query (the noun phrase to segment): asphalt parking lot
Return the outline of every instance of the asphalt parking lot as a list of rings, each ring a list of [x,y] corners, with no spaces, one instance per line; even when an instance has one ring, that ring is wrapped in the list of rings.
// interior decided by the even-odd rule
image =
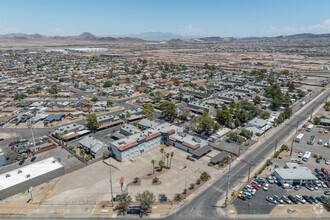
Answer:
[[[297,138],[296,137],[299,133],[303,133],[304,135],[303,140],[298,143],[299,142],[294,142],[293,147],[294,151],[300,151],[304,153],[307,151],[309,151],[312,153],[311,160],[315,160],[313,157],[314,154],[321,155],[324,159],[324,157],[330,159],[330,148],[324,147],[324,145],[330,138],[330,130],[327,134],[323,132],[325,131],[324,127],[322,133],[319,132],[320,128],[314,125],[314,129],[310,132],[306,131],[306,128],[301,128],[303,129],[296,134],[293,138]],[[312,145],[307,144],[307,142],[313,134],[316,138],[315,141],[316,142]],[[321,144],[317,144],[320,139],[324,142]]]
[[[82,165],[83,163],[69,153],[69,152],[62,148],[58,148],[38,155],[36,155],[36,159],[32,162],[31,161],[31,157],[25,160],[25,162],[21,165],[19,165],[19,161],[16,162],[5,166],[1,168],[0,169],[0,174],[2,174],[12,170],[17,169],[23,166],[25,166],[50,157],[54,157],[56,159],[63,165],[65,170],[71,169]]]
[[[311,191],[304,187],[297,191],[293,189],[284,189],[280,186],[276,184],[269,184],[269,188],[268,191],[264,191],[262,188],[257,191],[255,196],[250,199],[243,200],[238,198],[236,198],[233,202],[238,214],[268,214],[277,206],[265,200],[266,196],[272,196],[276,195],[280,197],[283,195],[287,196],[291,195],[293,196],[298,195],[302,196],[303,195],[312,196],[310,195],[317,196],[324,196],[324,191],[330,188],[320,188],[317,190]],[[297,205],[305,206],[309,203],[303,204],[299,203]],[[286,203],[282,205],[286,206]],[[265,182],[268,183],[268,181]]]

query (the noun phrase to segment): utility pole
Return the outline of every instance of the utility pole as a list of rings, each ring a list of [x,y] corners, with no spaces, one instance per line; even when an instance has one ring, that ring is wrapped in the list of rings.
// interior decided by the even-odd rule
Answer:
[[[253,164],[249,163],[249,168],[248,179],[248,183],[249,181],[250,174],[251,166]]]
[[[114,206],[113,193],[112,184],[112,180],[111,165],[111,159],[109,156],[109,161],[110,175],[110,180],[111,194],[112,208]]]
[[[296,131],[296,135],[298,131],[299,121],[297,122]]]
[[[313,110],[313,108],[312,108],[310,120],[312,120]]]
[[[294,141],[293,139],[292,141],[290,153],[290,156],[292,156],[293,147]]]
[[[34,139],[33,126],[32,119],[30,119],[28,124],[31,131],[33,141],[34,149],[35,150],[36,150],[35,137]]]
[[[229,167],[228,176],[228,180],[227,187],[226,196],[225,205],[225,209],[227,206],[228,201],[228,197],[230,182],[230,178],[231,164],[231,156],[230,159]]]
[[[276,153],[277,142],[277,138],[276,141],[274,151],[274,157]]]

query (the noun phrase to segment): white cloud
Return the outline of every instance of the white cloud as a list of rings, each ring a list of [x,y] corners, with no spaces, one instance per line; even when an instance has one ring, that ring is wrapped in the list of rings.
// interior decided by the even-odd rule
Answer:
[[[6,33],[4,34],[9,33],[18,33],[21,31],[17,28],[11,27],[7,27],[3,29],[3,33]]]
[[[189,35],[199,34],[203,34],[204,32],[204,31],[200,29],[194,28],[193,27],[191,24],[189,24],[183,28],[181,28],[179,32],[182,34]]]
[[[276,27],[272,25],[269,26],[269,31],[273,33],[280,34],[291,34],[308,32],[315,33],[325,33],[330,32],[330,19],[328,19],[323,22],[324,23],[307,26],[297,27],[289,27],[291,26],[283,27]]]

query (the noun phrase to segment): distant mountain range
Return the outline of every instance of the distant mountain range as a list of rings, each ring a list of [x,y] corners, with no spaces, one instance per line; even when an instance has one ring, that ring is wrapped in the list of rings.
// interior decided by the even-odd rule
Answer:
[[[88,32],[84,32],[78,36],[47,36],[38,34],[34,34],[28,35],[30,34],[17,33],[13,33],[2,35],[0,35],[0,40],[19,41],[71,41],[88,42],[100,43],[104,42],[105,43],[140,43],[145,42],[145,40],[137,38],[127,37],[98,37]]]
[[[0,40],[4,41],[29,42],[29,41],[33,42],[42,41],[46,42],[61,41],[65,41],[87,43],[142,43],[148,41],[159,41],[180,42],[180,40],[194,39],[199,41],[212,42],[222,42],[240,40],[248,40],[279,39],[315,39],[330,38],[330,33],[324,34],[318,34],[304,33],[300,34],[271,37],[251,37],[241,38],[225,37],[225,38],[216,36],[212,37],[187,36],[183,36],[167,32],[147,32],[136,34],[132,34],[110,37],[112,36],[96,36],[88,32],[84,32],[78,36],[47,36],[39,34],[33,34],[13,33],[2,35],[0,35]]]

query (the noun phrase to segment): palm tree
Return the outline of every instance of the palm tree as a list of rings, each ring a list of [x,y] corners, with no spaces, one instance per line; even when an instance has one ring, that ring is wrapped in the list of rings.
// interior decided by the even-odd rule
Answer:
[[[163,161],[163,157],[164,151],[165,151],[163,147],[160,149],[160,153],[162,154],[162,159]]]
[[[159,163],[160,168],[161,166],[161,172],[164,165],[164,160],[160,160]]]
[[[171,166],[171,162],[174,155],[174,152],[171,152],[170,157],[171,155],[170,164],[170,168]]]
[[[157,161],[153,160],[151,162],[153,166],[153,174],[154,176],[154,171],[155,167],[154,166],[156,162]]]
[[[117,210],[119,214],[121,214],[125,215],[127,213],[128,207],[132,202],[132,198],[131,197],[128,193],[123,193],[125,194],[120,195],[119,199],[117,200],[119,200],[119,204],[116,206],[115,210]]]
[[[167,167],[169,167],[168,164],[168,160],[170,156],[170,153],[166,153],[167,163]]]

